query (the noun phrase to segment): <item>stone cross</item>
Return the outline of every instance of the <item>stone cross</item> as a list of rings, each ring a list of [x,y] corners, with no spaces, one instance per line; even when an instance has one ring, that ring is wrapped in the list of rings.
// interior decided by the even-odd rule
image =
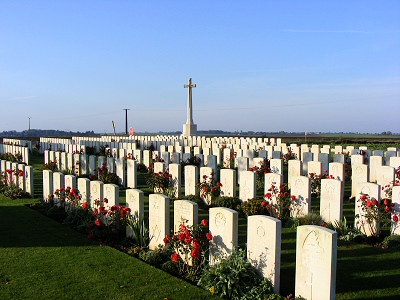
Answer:
[[[187,124],[192,124],[194,123],[192,117],[192,88],[195,88],[196,86],[196,84],[192,84],[191,81],[193,79],[189,78],[188,80],[188,84],[184,84],[184,88],[188,88],[188,117],[186,125]]]

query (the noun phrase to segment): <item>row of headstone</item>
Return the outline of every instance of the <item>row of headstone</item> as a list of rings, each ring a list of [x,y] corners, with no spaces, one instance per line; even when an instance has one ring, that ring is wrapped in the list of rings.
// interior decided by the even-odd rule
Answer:
[[[59,200],[55,194],[57,190],[69,188],[74,188],[78,190],[81,196],[81,200],[84,202],[88,202],[92,208],[96,208],[98,202],[102,205],[109,207],[115,205],[119,205],[119,186],[114,184],[104,184],[103,182],[95,180],[91,181],[87,178],[78,178],[73,175],[65,175],[59,172],[53,172],[49,170],[43,170],[43,199],[47,202],[52,194],[55,202],[58,204]],[[104,201],[105,197],[107,200],[106,204]]]
[[[33,167],[31,166],[20,163],[13,162],[2,160],[0,160],[0,171],[7,179],[8,184],[12,184],[17,186],[25,192],[29,194],[33,199],[34,195],[33,169]]]
[[[32,150],[32,141],[28,140],[17,139],[11,138],[3,138],[3,144],[15,145],[20,146],[27,147],[31,152]]]
[[[18,154],[22,156],[22,162],[27,164],[28,166],[29,162],[29,148],[24,146],[17,145],[11,144],[0,144],[0,154],[4,154],[9,153],[13,155],[17,155]]]
[[[318,226],[309,225],[297,227],[296,273],[296,295],[309,299],[335,299],[337,250],[337,232]],[[271,280],[275,293],[279,293],[280,285],[281,233],[281,220],[266,216],[255,215],[248,218],[247,235],[247,256],[251,264],[256,268],[260,275]],[[212,236],[209,247],[209,262],[211,266],[230,254],[238,244],[238,213],[232,209],[220,207],[214,207],[209,209],[209,230]],[[170,233],[170,200],[167,196],[160,194],[149,194],[149,227],[150,249],[154,249],[163,244],[164,237]],[[198,204],[188,200],[175,200],[174,209],[173,231],[177,232],[181,223],[191,226],[198,224]],[[144,214],[143,203],[143,193],[139,189],[126,190],[126,202],[132,213],[136,212],[142,219]]]

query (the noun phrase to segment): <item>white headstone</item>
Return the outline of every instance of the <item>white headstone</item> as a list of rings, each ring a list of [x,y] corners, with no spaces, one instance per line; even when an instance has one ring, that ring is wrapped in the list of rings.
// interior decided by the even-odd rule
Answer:
[[[136,188],[137,186],[137,161],[132,159],[127,159],[127,187],[130,188]]]
[[[90,204],[92,208],[97,208],[96,204],[95,206],[95,201],[97,200],[101,202],[104,200],[104,196],[103,189],[104,183],[100,181],[91,181],[90,184]]]
[[[179,231],[179,227],[182,223],[183,224],[187,226],[193,226],[198,223],[198,204],[194,202],[187,200],[175,200],[174,203],[174,231],[175,233]]]
[[[302,297],[306,299],[315,299],[322,300],[326,299],[335,300],[336,278],[337,252],[337,232],[319,226],[309,225],[297,227],[296,252],[296,264],[295,293],[296,297]]]
[[[248,216],[247,239],[247,256],[252,265],[255,267],[261,276],[270,280],[274,287],[274,293],[279,293],[280,277],[281,235],[281,221],[272,217],[259,215]]]
[[[320,214],[324,221],[327,222],[341,221],[343,214],[343,185],[341,181],[336,179],[322,179],[321,182],[320,210]]]
[[[378,184],[367,182],[359,182],[356,189],[355,204],[355,215],[359,217],[355,217],[355,227],[368,236],[375,235],[373,234],[379,233],[380,229],[380,224],[375,222],[370,223],[365,216],[365,212],[363,212],[361,203],[360,198],[361,194],[368,195],[371,199],[375,198],[379,203],[381,199],[381,188]]]
[[[368,182],[369,174],[369,170],[367,165],[361,164],[354,164],[356,165],[352,165],[352,193],[351,197],[356,197],[356,200],[359,195],[357,193],[357,187],[358,183],[367,182]]]
[[[53,172],[49,170],[43,170],[42,176],[43,180],[43,198],[46,202],[49,198],[49,197],[53,192]]]
[[[151,239],[149,246],[150,250],[156,249],[159,245],[163,245],[163,241],[164,237],[170,233],[170,198],[162,194],[149,194],[149,234]]]
[[[238,213],[232,209],[219,207],[214,207],[209,209],[209,230],[212,235],[213,239],[210,243],[210,265],[217,263],[220,259],[226,257],[230,254],[234,247],[237,247],[238,243]]]
[[[242,171],[240,172],[239,183],[239,199],[243,201],[246,201],[250,199],[254,199],[256,196],[256,174],[252,171]]]
[[[79,192],[81,196],[82,201],[90,203],[90,180],[86,178],[78,178],[77,183],[77,187]]]
[[[185,196],[192,195],[197,195],[198,193],[198,186],[197,188],[198,180],[198,170],[197,166],[192,165],[188,165],[184,167],[185,177]]]
[[[400,186],[393,186],[392,193],[392,204],[393,202],[394,206],[392,209],[393,212],[391,218],[392,216],[391,229],[391,234],[395,234],[400,235]],[[396,220],[397,217],[397,222]]]
[[[311,211],[311,178],[304,176],[297,176],[292,178],[291,196],[295,196],[298,200],[299,204],[296,211],[292,211],[293,217],[300,217],[309,214]]]
[[[221,169],[220,172],[220,181],[222,185],[220,194],[224,197],[236,197],[236,189],[237,183],[236,174],[236,170],[232,169]]]

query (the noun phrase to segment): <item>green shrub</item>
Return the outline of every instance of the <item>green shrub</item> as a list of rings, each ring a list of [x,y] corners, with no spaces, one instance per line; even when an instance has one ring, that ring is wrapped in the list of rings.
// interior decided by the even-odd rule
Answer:
[[[59,222],[63,222],[67,216],[64,207],[52,206],[47,210],[46,215],[46,216]]]
[[[71,206],[69,210],[67,211],[67,215],[63,222],[63,224],[68,226],[80,232],[86,232],[89,225],[90,224],[94,222],[95,218],[93,214],[93,211],[89,209],[84,209],[80,206]]]
[[[137,171],[143,173],[147,173],[148,171],[147,167],[142,163],[138,163],[137,166]]]
[[[217,263],[204,270],[201,278],[198,283],[198,285],[214,294],[227,299],[265,299],[266,295],[273,293],[273,287],[270,281],[261,277],[247,259],[245,250],[234,249],[228,257],[222,259]]]
[[[99,180],[101,181],[105,184],[113,184],[118,185],[118,180],[119,182],[118,175],[117,177],[116,173],[108,173],[107,171],[107,173],[99,175]]]
[[[160,245],[159,247],[154,250],[142,251],[139,254],[139,258],[151,265],[155,266],[155,267],[159,268],[165,263],[171,260],[171,258],[172,250],[166,247]]]
[[[239,198],[235,197],[229,197],[219,196],[221,197],[217,197],[215,201],[215,206],[218,207],[224,207],[229,208],[234,210],[238,210],[238,205],[239,207],[242,203],[242,202]]]
[[[266,201],[262,200],[256,199],[250,199],[247,201],[245,201],[237,208],[241,211],[248,216],[255,215],[269,215],[269,212],[265,205],[261,204]]]
[[[325,223],[321,216],[317,213],[312,212],[304,216],[298,218],[298,224],[296,225],[313,225],[324,226],[325,224]]]
[[[385,248],[399,248],[400,246],[400,235],[392,235],[385,237],[382,243],[382,246]]]

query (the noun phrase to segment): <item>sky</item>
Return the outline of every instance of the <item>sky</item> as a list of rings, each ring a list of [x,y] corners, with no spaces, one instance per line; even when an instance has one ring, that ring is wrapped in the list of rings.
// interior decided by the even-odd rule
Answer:
[[[200,1],[154,1],[150,0],[114,1],[70,1],[0,0],[0,131],[27,130],[30,122],[31,129],[52,129],[83,132],[112,133],[114,120],[117,132],[125,132],[125,109],[128,109],[128,126],[139,132],[181,131],[187,117],[187,90],[183,87],[190,77],[197,86],[193,90],[193,119],[199,130],[290,132],[356,132],[363,133],[400,132],[400,1],[265,1],[208,0]]]

